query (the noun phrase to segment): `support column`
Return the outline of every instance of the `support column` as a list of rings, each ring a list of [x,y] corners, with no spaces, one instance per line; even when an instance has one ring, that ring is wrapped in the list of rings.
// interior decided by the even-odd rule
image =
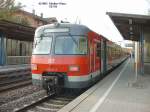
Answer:
[[[135,42],[135,81],[137,81],[138,73],[138,42]]]
[[[141,30],[140,35],[140,72],[142,76],[144,73],[144,36],[143,27],[141,26],[140,30],[141,28],[140,32]]]
[[[5,54],[4,40],[4,36],[1,32],[0,35],[0,66],[4,65],[6,61],[6,54],[5,56],[6,52]]]

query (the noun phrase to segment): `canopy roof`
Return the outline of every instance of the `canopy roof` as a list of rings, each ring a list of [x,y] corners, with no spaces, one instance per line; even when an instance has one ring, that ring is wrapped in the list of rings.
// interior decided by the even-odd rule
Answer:
[[[1,33],[7,37],[5,38],[10,38],[18,40],[31,41],[33,41],[35,28],[27,26],[26,26],[16,23],[5,20],[0,20],[0,35]]]
[[[150,16],[146,15],[142,15],[130,14],[118,13],[108,12],[105,14],[109,15],[109,16],[112,20],[119,31],[122,35],[125,40],[129,40],[138,41],[140,40],[140,36],[144,28],[150,27]]]

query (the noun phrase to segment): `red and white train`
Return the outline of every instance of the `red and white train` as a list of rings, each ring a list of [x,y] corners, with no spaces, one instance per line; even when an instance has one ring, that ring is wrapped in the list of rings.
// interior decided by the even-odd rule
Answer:
[[[45,25],[38,28],[35,33],[33,53],[31,62],[32,66],[32,81],[34,85],[41,86],[49,90],[50,91],[60,87],[67,88],[85,88],[97,81],[110,70],[112,69],[120,63],[127,57],[128,53],[127,49],[121,47],[108,40],[101,35],[94,32],[85,26],[81,25],[65,23],[57,23],[55,24]]]

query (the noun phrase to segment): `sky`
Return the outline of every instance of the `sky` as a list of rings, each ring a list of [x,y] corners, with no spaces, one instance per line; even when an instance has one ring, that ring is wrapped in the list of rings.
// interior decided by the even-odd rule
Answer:
[[[66,20],[72,23],[79,23],[85,25],[91,29],[92,30],[98,33],[103,35],[110,40],[111,40],[114,42],[119,42],[124,40],[111,20],[107,14],[106,16],[106,12],[118,12],[123,13],[138,14],[142,14],[146,15],[147,13],[148,8],[150,8],[150,4],[145,0],[16,0],[16,2],[21,2],[24,6],[25,4],[24,10],[29,11],[27,12],[32,12],[33,9],[35,9],[35,13],[39,16],[41,12],[42,13],[44,14],[44,17],[56,17],[59,21],[62,20]],[[51,2],[60,3],[58,2],[66,3],[66,5],[58,5],[58,7],[56,8],[50,8],[49,5],[39,5],[39,3],[44,3],[42,2],[49,3],[53,3]]]

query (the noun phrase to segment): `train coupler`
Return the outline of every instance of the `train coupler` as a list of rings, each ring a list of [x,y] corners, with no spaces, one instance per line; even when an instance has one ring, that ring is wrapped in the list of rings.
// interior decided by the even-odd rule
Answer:
[[[61,86],[60,87],[59,81],[57,76],[43,76],[43,84],[44,82],[43,86],[45,90],[46,89],[47,90],[47,94],[50,95],[55,94],[59,94]]]

